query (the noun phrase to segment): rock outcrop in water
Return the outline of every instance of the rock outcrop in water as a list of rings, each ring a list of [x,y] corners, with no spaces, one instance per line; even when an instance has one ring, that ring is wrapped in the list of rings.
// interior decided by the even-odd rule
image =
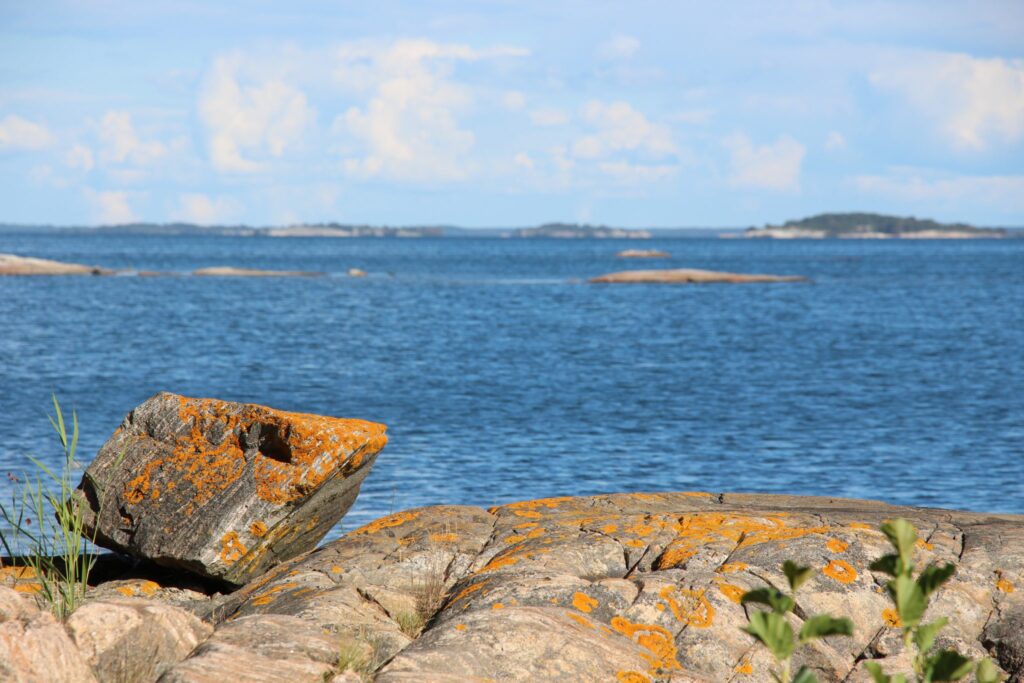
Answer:
[[[252,269],[240,268],[228,266],[215,266],[195,270],[192,274],[196,276],[217,277],[316,277],[324,275],[319,272],[295,271],[287,271]]]
[[[114,271],[99,267],[72,263],[68,263],[32,257],[25,257],[12,254],[0,253],[0,275],[112,275]]]
[[[787,282],[805,282],[807,278],[800,276],[785,276],[754,274],[744,274],[692,269],[666,269],[662,270],[644,270],[624,271],[608,274],[590,279],[589,283],[624,283],[628,284],[645,283],[686,284],[719,283],[764,283]]]
[[[750,588],[785,585],[780,566],[788,558],[816,570],[797,596],[796,621],[824,611],[853,619],[853,637],[835,637],[797,649],[795,661],[809,666],[823,683],[867,683],[864,661],[876,661],[890,672],[911,670],[910,658],[883,587],[886,577],[869,569],[872,561],[891,550],[878,525],[895,517],[909,518],[921,532],[916,562],[952,562],[958,571],[933,597],[926,618],[949,617],[938,643],[976,658],[992,656],[1015,683],[1024,679],[1024,590],[1024,517],[898,507],[868,501],[745,494],[665,493],[543,499],[489,508],[442,506],[409,510],[378,519],[317,550],[280,565],[231,594],[210,598],[199,612],[216,627],[211,633],[175,611],[150,632],[137,626],[158,613],[139,614],[143,598],[125,604],[100,587],[87,614],[67,622],[76,648],[57,623],[22,606],[24,598],[0,587],[0,650],[11,662],[38,662],[42,642],[62,658],[62,671],[80,672],[86,660],[101,679],[98,663],[116,661],[117,646],[128,633],[139,650],[161,643],[161,683],[222,683],[236,680],[304,682],[376,680],[380,683],[432,681],[602,681],[694,683],[768,683],[773,665],[766,650],[740,629],[748,619],[739,597]],[[157,600],[173,592],[151,581],[116,582],[118,592]],[[104,639],[85,636],[83,623],[114,631]],[[185,658],[174,643],[201,641]],[[105,609],[123,616],[103,620]]]
[[[166,566],[183,568],[200,575],[240,585],[274,565],[314,547],[351,506],[380,449],[387,443],[384,425],[358,420],[333,418],[280,411],[261,406],[159,393],[132,411],[88,467],[76,495],[78,504],[83,506],[88,534],[95,533],[97,544]]]
[[[651,250],[627,249],[617,253],[617,258],[670,258],[671,254],[668,252],[660,250]]]

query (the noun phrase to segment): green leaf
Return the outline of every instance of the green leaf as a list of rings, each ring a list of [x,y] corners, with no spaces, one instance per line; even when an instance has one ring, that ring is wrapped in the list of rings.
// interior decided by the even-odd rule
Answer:
[[[897,550],[901,566],[898,573],[909,573],[913,566],[913,553],[918,536],[915,528],[908,520],[898,518],[881,524],[880,529],[887,537],[892,544]]]
[[[805,666],[801,666],[792,679],[792,683],[818,683],[818,680],[814,674]]]
[[[792,610],[795,606],[794,600],[777,589],[771,588],[759,588],[744,593],[741,598],[741,604],[755,603],[767,605],[775,612],[779,614],[783,614]]]
[[[927,660],[926,669],[926,680],[935,681],[958,681],[972,671],[973,665],[972,661],[964,657],[954,650],[942,650]]]
[[[943,617],[927,624],[920,625],[914,634],[914,640],[920,652],[924,653],[931,649],[938,633],[948,622],[947,618]]]
[[[1000,683],[1002,676],[996,667],[990,659],[985,658],[978,662],[975,672],[976,678],[976,683]]]
[[[786,560],[783,564],[782,569],[788,580],[791,590],[795,593],[799,588],[802,585],[813,576],[814,572],[812,568],[800,566],[790,560]]]
[[[865,667],[871,675],[874,683],[892,683],[893,679],[884,673],[881,666],[875,662],[865,662]]]
[[[853,624],[848,618],[834,618],[826,614],[813,616],[804,622],[799,634],[800,643],[805,643],[813,639],[836,635],[853,636]]]
[[[906,574],[901,574],[887,584],[887,588],[895,603],[896,609],[904,628],[913,628],[919,624],[927,605],[927,599],[924,595],[919,584]]]
[[[923,570],[919,576],[917,581],[924,596],[927,597],[933,593],[955,573],[956,569],[953,564],[948,564],[944,566],[930,565]]]
[[[870,569],[874,571],[880,571],[894,577],[900,573],[899,564],[899,556],[894,554],[889,554],[879,558],[870,564]]]
[[[794,648],[793,634],[790,626],[783,615],[775,612],[755,611],[750,617],[748,626],[743,629],[765,645],[773,655],[777,661],[788,659],[792,655]]]

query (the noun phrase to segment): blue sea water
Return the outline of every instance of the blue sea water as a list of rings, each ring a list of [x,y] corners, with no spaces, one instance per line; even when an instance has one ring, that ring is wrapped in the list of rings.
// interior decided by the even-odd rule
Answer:
[[[209,265],[327,271],[325,278],[68,277],[0,278],[0,472],[25,472],[27,453],[58,463],[58,451],[45,415],[51,392],[77,410],[82,429],[80,453],[87,462],[130,409],[158,391],[262,403],[272,407],[385,422],[391,439],[339,532],[394,510],[435,503],[491,504],[544,496],[663,490],[758,491],[871,498],[897,503],[1024,513],[1024,241],[811,241],[655,240],[642,242],[455,239],[379,240],[0,234],[0,251],[113,267],[185,272]],[[587,285],[585,278],[616,270],[648,267],[686,267],[810,276],[813,284],[664,286]],[[620,261],[613,254],[626,247],[663,248],[674,254],[669,262]],[[351,266],[371,273],[361,280],[343,276]],[[9,497],[9,483],[1,479],[0,496]]]

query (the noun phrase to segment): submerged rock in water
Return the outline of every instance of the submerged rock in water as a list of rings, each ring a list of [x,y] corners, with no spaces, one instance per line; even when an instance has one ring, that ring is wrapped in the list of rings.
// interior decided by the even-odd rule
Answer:
[[[769,682],[775,665],[767,651],[739,628],[747,623],[747,609],[739,603],[743,592],[768,585],[785,586],[781,563],[790,559],[815,571],[797,595],[799,619],[823,612],[853,619],[853,637],[834,637],[797,648],[793,666],[808,665],[823,683],[870,681],[862,661],[875,660],[888,671],[909,671],[911,662],[883,587],[887,577],[870,569],[871,562],[892,549],[878,525],[896,516],[910,519],[922,533],[915,558],[919,564],[953,562],[957,573],[934,596],[926,620],[947,616],[951,623],[940,633],[940,643],[975,659],[991,655],[1015,681],[1024,675],[1024,659],[1019,632],[1024,576],[1024,517],[898,507],[869,501],[744,494],[665,493],[543,499],[484,509],[456,505],[414,509],[379,519],[316,551],[278,567],[226,598],[219,626],[210,640],[165,675],[164,681],[221,681],[244,672],[248,661],[263,672],[279,660],[292,681],[319,681],[331,664],[330,652],[341,654],[332,670],[351,669],[382,683],[422,681],[507,680],[671,681],[697,683],[732,681]]]
[[[670,258],[671,256],[669,252],[660,250],[652,250],[629,249],[618,252],[617,257],[622,258]]]
[[[624,271],[608,274],[590,279],[590,283],[657,283],[680,284],[707,283],[760,283],[783,282],[802,282],[808,279],[802,276],[784,276],[757,274],[744,274],[692,269],[666,269],[662,270],[646,270]]]
[[[132,411],[88,467],[75,497],[84,509],[87,534],[95,534],[97,544],[163,565],[183,568],[203,576],[241,585],[274,565],[313,548],[351,506],[380,449],[387,443],[384,424],[287,412],[260,406],[158,393]]]
[[[112,275],[115,271],[94,266],[62,262],[45,259],[19,256],[12,254],[0,253],[0,275]]]
[[[192,274],[196,276],[237,277],[316,277],[324,274],[318,272],[296,271],[283,271],[239,268],[226,266],[218,266],[199,269],[195,270]]]

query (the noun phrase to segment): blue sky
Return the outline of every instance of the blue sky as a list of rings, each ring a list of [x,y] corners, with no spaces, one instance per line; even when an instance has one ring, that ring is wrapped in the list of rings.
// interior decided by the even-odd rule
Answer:
[[[283,224],[302,221],[505,226],[564,220],[631,226],[748,226],[833,210],[869,210],[995,225],[1024,225],[1024,2],[1006,2],[558,2],[160,2],[3,3],[0,11],[0,222],[80,224],[183,220],[201,223]]]

